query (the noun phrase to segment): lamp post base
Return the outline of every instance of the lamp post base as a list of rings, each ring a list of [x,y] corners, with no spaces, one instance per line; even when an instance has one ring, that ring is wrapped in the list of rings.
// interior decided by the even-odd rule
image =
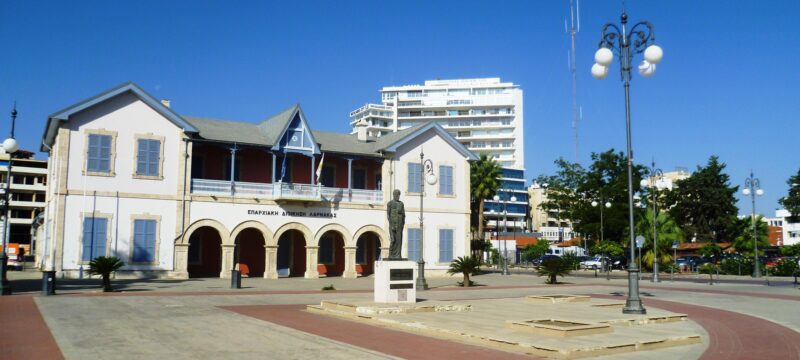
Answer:
[[[10,284],[7,278],[7,273],[8,269],[7,266],[7,262],[8,258],[5,254],[5,248],[0,254],[0,271],[3,273],[0,273],[0,295],[11,295],[12,291]]]
[[[231,288],[234,289],[240,289],[241,287],[241,272],[237,270],[231,270]]]
[[[639,296],[639,286],[638,281],[639,269],[634,268],[628,270],[629,275],[628,278],[628,295],[625,306],[622,312],[625,314],[646,314],[646,310],[643,306],[641,300]]]
[[[56,281],[56,271],[42,271],[42,295],[44,296],[55,295]]]
[[[420,260],[418,262],[418,275],[416,283],[416,286],[417,290],[428,290],[428,285],[425,278],[424,273],[425,264],[424,261]]]
[[[655,265],[654,263],[653,275],[651,281],[651,282],[656,283],[662,282],[661,281],[659,275],[659,270],[657,262]]]

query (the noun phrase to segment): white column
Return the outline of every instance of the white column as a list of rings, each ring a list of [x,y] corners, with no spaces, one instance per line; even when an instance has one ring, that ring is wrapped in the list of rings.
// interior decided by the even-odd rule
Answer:
[[[278,279],[277,268],[277,246],[265,246],[265,263],[264,278],[269,279]]]
[[[356,265],[356,247],[344,247],[344,251],[345,263],[344,271],[342,275],[343,278],[357,278]]]
[[[310,279],[314,279],[319,278],[319,273],[317,269],[318,263],[318,246],[306,246],[306,271],[304,277]]]
[[[188,279],[189,275],[188,270],[188,254],[189,244],[175,244],[174,251],[175,251],[174,266],[173,272],[169,276],[173,278]]]
[[[230,278],[230,273],[233,266],[234,260],[234,253],[235,245],[222,245],[222,262],[221,267],[220,278]]]
[[[277,158],[275,153],[272,153],[272,159],[271,170],[272,168],[271,177],[271,183],[275,184],[275,180],[276,176],[275,174],[276,168],[276,160]]]

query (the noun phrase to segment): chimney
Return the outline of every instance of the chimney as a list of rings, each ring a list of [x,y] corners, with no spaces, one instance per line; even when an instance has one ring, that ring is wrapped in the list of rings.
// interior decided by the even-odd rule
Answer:
[[[162,98],[161,103],[168,108],[170,108],[171,102],[169,99],[163,99]]]
[[[367,141],[367,130],[368,126],[367,122],[363,119],[356,123],[357,133],[357,137],[358,141],[365,142]]]

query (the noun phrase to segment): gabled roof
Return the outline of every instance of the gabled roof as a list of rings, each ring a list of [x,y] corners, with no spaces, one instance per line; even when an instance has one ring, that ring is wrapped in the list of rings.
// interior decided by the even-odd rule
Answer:
[[[70,116],[76,113],[91,107],[124,93],[129,92],[135,95],[142,101],[177,126],[189,133],[194,133],[198,130],[187,122],[179,115],[134,83],[132,82],[127,82],[89,98],[81,101],[54,113],[49,116],[42,139],[41,151],[47,151],[45,147],[50,148],[54,141],[60,122],[68,121]]]
[[[440,125],[436,122],[429,122],[407,129],[407,132],[397,132],[384,136],[380,138],[385,145],[379,150],[391,152],[396,152],[399,147],[420,135],[430,130],[434,131],[453,147],[469,160],[477,160],[476,156],[462,144],[459,142]]]

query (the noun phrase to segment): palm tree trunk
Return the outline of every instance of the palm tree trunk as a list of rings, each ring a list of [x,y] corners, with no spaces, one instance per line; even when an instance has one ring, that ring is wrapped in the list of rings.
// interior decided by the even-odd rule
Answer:
[[[468,272],[464,272],[464,281],[462,285],[462,287],[469,287],[470,285],[469,273]]]
[[[485,241],[484,220],[484,201],[485,201],[482,197],[479,201],[478,210],[478,235],[480,239]]]
[[[112,290],[111,284],[110,281],[110,274],[106,273],[102,274],[103,291],[106,292],[111,292]]]

